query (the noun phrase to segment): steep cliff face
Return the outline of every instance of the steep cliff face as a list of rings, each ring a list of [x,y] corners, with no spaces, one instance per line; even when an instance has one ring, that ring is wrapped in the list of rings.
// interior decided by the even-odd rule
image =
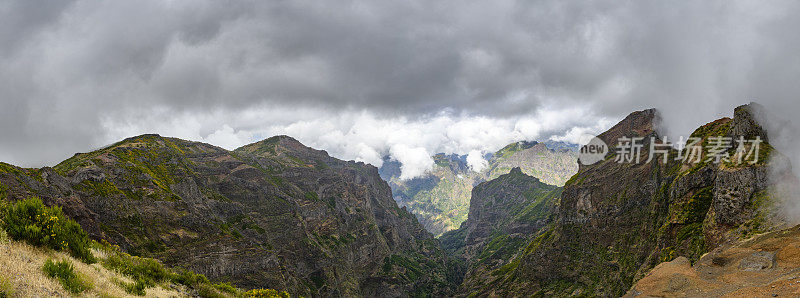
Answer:
[[[568,144],[555,142],[543,143],[522,141],[512,143],[492,154],[488,154],[486,167],[476,172],[467,165],[466,156],[438,154],[433,156],[435,167],[425,176],[408,180],[401,180],[399,163],[386,159],[380,171],[383,178],[388,181],[398,204],[407,207],[432,234],[438,235],[457,228],[468,218],[470,197],[473,187],[479,183],[494,179],[516,167],[520,168],[523,173],[535,177],[548,184],[562,186],[578,169],[576,151]]]
[[[551,222],[557,209],[557,200],[561,192],[561,188],[540,182],[537,178],[525,174],[518,168],[514,168],[508,173],[478,185],[473,189],[470,204],[469,218],[456,230],[446,233],[440,237],[444,248],[455,258],[461,260],[466,266],[465,278],[462,285],[462,292],[470,292],[481,287],[490,281],[492,277],[517,265],[511,262],[519,250],[543,227]]]
[[[639,163],[617,163],[615,148],[604,161],[582,168],[566,183],[561,196],[556,220],[544,229],[520,252],[514,269],[496,276],[483,287],[473,292],[488,294],[511,294],[580,295],[618,296],[625,293],[637,279],[658,263],[683,255],[694,262],[704,253],[724,242],[775,228],[783,222],[769,191],[776,181],[767,178],[770,170],[786,167],[774,167],[774,163],[780,161],[767,143],[761,144],[759,162],[755,164],[711,163],[705,155],[702,162],[696,164],[675,159],[688,151],[669,150],[666,164],[658,157],[648,163],[649,137],[660,138],[657,132],[658,114],[653,109],[634,113],[599,137],[614,148],[620,137],[645,137]],[[708,145],[712,137],[725,136],[735,138],[760,136],[767,141],[763,129],[753,121],[752,112],[758,105],[737,107],[734,119],[720,119],[697,129],[692,136],[702,139],[701,145]],[[735,153],[734,148],[726,150],[732,157]],[[787,171],[777,176],[792,177]]]
[[[60,205],[95,238],[107,240],[134,254],[158,258],[169,265],[185,267],[219,281],[229,281],[246,288],[258,287],[284,289],[294,294],[329,296],[401,296],[405,294],[447,294],[446,259],[437,242],[416,220],[413,215],[398,207],[387,184],[380,179],[376,168],[366,164],[337,160],[320,151],[306,147],[290,137],[275,137],[231,151],[205,144],[151,135],[130,138],[97,151],[76,155],[53,168],[23,169],[4,164],[0,171],[1,195],[11,200],[39,195],[46,203]]]

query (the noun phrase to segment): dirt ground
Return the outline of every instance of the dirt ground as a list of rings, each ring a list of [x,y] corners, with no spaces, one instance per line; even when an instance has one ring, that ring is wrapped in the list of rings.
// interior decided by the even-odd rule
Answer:
[[[650,273],[635,284],[625,297],[800,297],[800,226],[785,230],[759,235],[742,242],[724,245],[705,255],[692,266],[687,258],[682,257],[657,265]]]

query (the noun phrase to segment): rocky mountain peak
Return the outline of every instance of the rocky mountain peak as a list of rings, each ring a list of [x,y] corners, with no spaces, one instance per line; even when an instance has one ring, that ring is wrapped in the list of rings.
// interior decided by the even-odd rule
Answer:
[[[539,143],[535,141],[519,141],[517,142],[511,143],[502,148],[493,154],[496,156],[505,156],[520,151],[528,149],[533,147]]]
[[[510,170],[509,175],[525,175],[522,171],[520,167],[515,167]]]
[[[754,102],[737,107],[734,111],[734,115],[729,134],[730,137],[737,139],[741,136],[749,140],[759,137],[766,142],[768,142],[768,135],[763,123],[761,122],[766,120],[768,116],[763,106]]]
[[[683,256],[690,262],[697,262],[703,255],[724,243],[769,231],[781,226],[781,219],[775,212],[780,203],[771,192],[775,182],[767,178],[770,172],[776,172],[771,163],[736,165],[703,161],[687,165],[678,159],[632,163],[620,163],[611,158],[583,168],[566,183],[558,204],[558,218],[530,243],[518,260],[518,267],[511,273],[497,277],[496,282],[514,278],[507,288],[511,290],[480,289],[481,293],[501,295],[505,293],[542,293],[546,296],[578,295],[597,296],[620,296],[638,279],[658,263]],[[691,136],[704,139],[723,136],[752,138],[758,136],[767,141],[762,122],[767,120],[760,105],[750,104],[736,108],[733,118],[722,118],[699,127]],[[612,147],[620,137],[658,137],[656,130],[660,120],[657,110],[650,109],[633,113],[599,137]],[[771,150],[762,150],[759,156],[768,157]],[[676,156],[682,152],[675,151],[668,154]]]
[[[537,152],[538,153],[553,150],[546,145],[547,144],[542,143],[538,143],[536,144],[530,148],[533,152]]]
[[[624,136],[629,137],[642,137],[657,136],[655,129],[660,121],[660,115],[656,109],[649,109],[633,112],[617,124],[607,131],[599,135],[598,137],[611,147],[615,147],[618,139]]]
[[[243,146],[234,150],[234,152],[253,154],[265,157],[268,156],[283,156],[287,154],[297,157],[317,159],[328,159],[329,157],[326,151],[314,149],[309,147],[292,137],[284,135],[269,137],[267,139]]]

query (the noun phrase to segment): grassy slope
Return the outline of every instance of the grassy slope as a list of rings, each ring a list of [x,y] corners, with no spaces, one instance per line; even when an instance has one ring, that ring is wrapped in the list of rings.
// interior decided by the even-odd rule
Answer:
[[[0,241],[0,278],[6,286],[3,290],[11,297],[37,297],[60,296],[71,296],[56,279],[48,278],[41,268],[47,259],[60,260],[66,260],[72,264],[77,272],[91,282],[92,288],[81,295],[88,296],[113,297],[136,297],[129,294],[119,285],[118,280],[128,283],[132,282],[129,278],[119,273],[104,268],[100,263],[86,264],[72,257],[65,253],[31,246],[25,243],[5,239]],[[186,297],[185,287],[181,285],[168,284],[145,289],[147,297]],[[102,260],[108,256],[99,250],[94,249],[93,254]],[[180,291],[174,289],[185,289]]]

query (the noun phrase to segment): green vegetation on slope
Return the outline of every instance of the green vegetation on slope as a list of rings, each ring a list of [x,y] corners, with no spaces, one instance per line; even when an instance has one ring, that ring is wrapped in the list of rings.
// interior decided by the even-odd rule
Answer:
[[[455,259],[463,261],[467,268],[463,289],[468,292],[495,287],[507,278],[506,274],[518,266],[515,256],[520,253],[533,236],[554,219],[553,212],[561,192],[561,188],[540,182],[537,178],[526,175],[516,168],[509,173],[492,180],[480,184],[474,188],[470,209],[470,217],[460,228],[443,234],[440,239],[445,250]]]
[[[280,136],[229,151],[206,144],[152,135],[144,135],[130,138],[93,152],[78,154],[51,169],[28,170],[12,166],[2,169],[13,173],[0,173],[1,195],[15,199],[37,195],[47,204],[64,204],[64,211],[75,216],[94,239],[105,239],[122,247],[100,260],[100,265],[116,271],[123,271],[119,264],[131,264],[148,268],[153,264],[136,259],[155,258],[173,267],[184,267],[204,273],[214,281],[225,281],[245,288],[276,287],[303,296],[356,295],[389,286],[409,292],[417,290],[420,295],[449,292],[445,255],[409,212],[395,204],[388,188],[369,165],[338,160],[321,151],[309,148],[288,137]],[[393,255],[402,256],[425,268],[413,278],[384,278],[406,275],[402,267],[392,266],[387,275],[381,269],[383,257]],[[118,284],[131,293],[138,293],[154,284],[178,282],[164,277],[145,278],[134,276]],[[374,247],[366,256],[364,246]],[[373,204],[362,204],[368,198]]]
[[[224,297],[228,294],[235,296],[241,296],[245,294],[243,291],[232,286],[228,283],[223,283],[213,284],[204,276],[181,268],[175,269],[169,269],[156,260],[148,258],[143,258],[130,255],[121,251],[116,247],[107,244],[97,247],[109,256],[101,262],[103,266],[110,270],[118,272],[130,278],[134,282],[130,283],[119,281],[120,285],[130,294],[137,295],[145,295],[145,289],[167,283],[171,283],[184,285],[197,291],[199,296],[206,297]]]
[[[120,273],[133,281],[129,283],[119,279],[115,282],[130,294],[135,295],[146,295],[146,289],[170,283],[184,285],[201,297],[288,297],[287,293],[266,289],[259,289],[246,292],[234,287],[228,283],[211,283],[205,276],[183,269],[170,269],[153,259],[136,257],[123,252],[116,246],[89,241],[84,230],[76,223],[62,214],[60,207],[45,207],[38,198],[31,198],[9,204],[3,202],[0,219],[3,228],[0,232],[0,241],[6,242],[5,236],[20,241],[24,241],[32,245],[58,251],[63,250],[89,264],[98,260],[90,250],[102,251],[100,261],[104,268]],[[66,259],[57,260],[47,259],[41,269],[48,277],[56,279],[69,293],[78,294],[93,288],[92,282],[76,270],[71,261]],[[5,295],[14,292],[12,285],[4,278],[0,282],[0,291]]]
[[[388,167],[394,166],[392,161],[384,162],[383,177],[388,181],[399,204],[408,208],[420,221],[426,229],[436,236],[457,228],[467,219],[470,198],[473,186],[481,182],[491,180],[509,172],[512,168],[519,167],[523,172],[549,184],[558,186],[563,185],[577,170],[577,157],[574,152],[566,150],[550,150],[543,144],[535,142],[514,142],[497,151],[488,161],[488,166],[480,172],[471,171],[462,156],[439,154],[432,156],[436,166],[425,176],[408,180],[399,180],[399,171],[389,173]]]
[[[78,294],[92,288],[93,286],[86,278],[75,272],[73,265],[67,260],[62,260],[55,262],[49,259],[45,263],[42,269],[48,277],[55,278],[59,281],[66,290],[74,294]]]
[[[0,212],[2,219],[2,226],[11,238],[15,240],[28,242],[32,245],[46,247],[51,249],[65,251],[87,263],[95,262],[94,258],[89,251],[89,238],[79,224],[63,215],[61,208],[57,206],[47,208],[37,197],[13,203],[9,206],[3,206]]]

